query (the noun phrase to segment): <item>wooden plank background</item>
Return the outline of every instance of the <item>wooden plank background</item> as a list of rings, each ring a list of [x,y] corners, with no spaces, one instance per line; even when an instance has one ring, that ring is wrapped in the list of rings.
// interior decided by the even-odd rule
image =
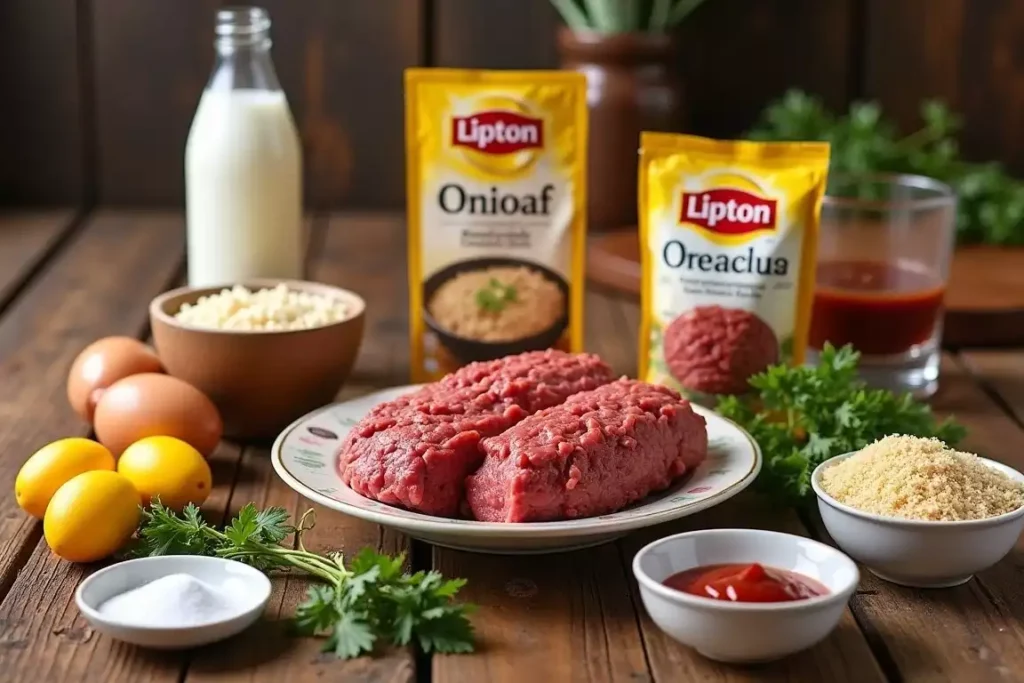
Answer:
[[[9,204],[42,205],[76,205],[84,200],[84,118],[79,86],[80,68],[78,37],[78,15],[74,0],[39,2],[33,0],[1,0],[0,5],[0,92],[5,93],[3,111],[0,115],[0,203]]]
[[[213,13],[225,0],[3,0],[0,4],[0,90],[6,97],[0,125],[0,203],[8,205],[90,206],[94,204],[179,207],[183,200],[183,148],[193,112],[212,66]],[[1024,56],[1018,37],[1024,29],[1024,4],[1010,0],[711,0],[680,28],[677,72],[684,87],[687,131],[718,136],[739,135],[768,100],[795,85],[820,95],[834,108],[859,98],[878,98],[906,130],[917,124],[917,107],[923,98],[942,97],[966,115],[963,148],[974,159],[999,159],[1024,175]],[[404,199],[401,70],[410,65],[510,68],[558,67],[555,33],[561,22],[547,0],[375,0],[369,3],[328,0],[262,0],[273,18],[274,62],[301,130],[305,153],[307,203],[318,208],[399,208]]]

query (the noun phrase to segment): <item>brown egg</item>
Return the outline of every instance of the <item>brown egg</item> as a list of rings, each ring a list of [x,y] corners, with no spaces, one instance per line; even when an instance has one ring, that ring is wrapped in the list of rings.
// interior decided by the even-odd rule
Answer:
[[[221,418],[214,404],[200,391],[182,380],[164,374],[144,373],[125,378],[111,385],[102,395],[95,408],[94,425],[97,439],[117,457],[132,443],[149,436],[171,436],[187,442],[206,457],[212,452],[221,438],[223,427]]]
[[[75,360],[69,373],[67,385],[68,399],[74,411],[91,424],[97,402],[105,389],[119,380],[132,375],[143,373],[162,373],[164,369],[155,351],[144,343],[129,337],[108,337],[92,343],[81,352]]]

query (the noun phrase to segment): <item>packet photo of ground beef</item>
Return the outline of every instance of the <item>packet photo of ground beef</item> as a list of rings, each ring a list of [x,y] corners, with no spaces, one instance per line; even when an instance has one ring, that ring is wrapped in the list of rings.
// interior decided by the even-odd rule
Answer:
[[[808,331],[821,203],[827,179],[830,146],[826,143],[766,143],[746,141],[719,141],[684,135],[645,133],[641,137],[639,201],[642,272],[642,317],[639,366],[641,380],[669,385],[696,400],[746,392],[749,377],[778,362],[803,363]]]
[[[414,68],[405,72],[411,352],[413,381],[433,381],[469,363],[550,348],[571,351],[581,350],[585,221],[585,182],[587,127],[586,86],[584,75],[567,71],[493,71]]]

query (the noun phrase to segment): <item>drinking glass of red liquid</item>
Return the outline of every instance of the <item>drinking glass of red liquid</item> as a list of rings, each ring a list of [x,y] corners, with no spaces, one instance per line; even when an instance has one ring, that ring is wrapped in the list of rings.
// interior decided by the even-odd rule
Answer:
[[[837,347],[850,344],[861,354],[860,373],[867,384],[900,392],[908,391],[920,398],[933,395],[938,385],[943,304],[954,242],[956,198],[950,187],[928,177],[908,175],[868,175],[860,176],[832,176],[824,199],[809,341],[811,363],[826,341]]]

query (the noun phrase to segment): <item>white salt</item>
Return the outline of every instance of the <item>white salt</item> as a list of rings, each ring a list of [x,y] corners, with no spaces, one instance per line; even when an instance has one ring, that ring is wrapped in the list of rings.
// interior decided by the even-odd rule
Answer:
[[[201,625],[235,616],[240,611],[235,602],[225,597],[224,592],[191,575],[179,573],[166,576],[109,599],[100,606],[99,611],[103,616],[132,626],[149,627],[185,627]],[[228,596],[235,591],[228,591]]]

